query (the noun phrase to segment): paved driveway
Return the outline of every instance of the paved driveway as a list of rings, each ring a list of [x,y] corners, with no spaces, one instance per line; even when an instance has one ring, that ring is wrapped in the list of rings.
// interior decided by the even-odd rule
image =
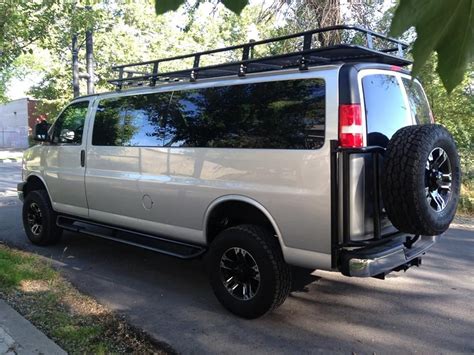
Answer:
[[[81,290],[92,295],[102,303],[124,315],[134,324],[183,353],[221,352],[238,353],[256,352],[263,353],[414,353],[474,353],[474,231],[452,227],[424,259],[422,267],[391,275],[386,280],[349,278],[330,272],[316,271],[306,279],[299,280],[300,286],[277,311],[261,319],[250,321],[241,320],[224,311],[212,294],[204,270],[204,264],[201,260],[183,261],[154,253],[66,232],[61,244],[48,248],[37,248],[28,243],[21,226],[21,204],[8,193],[0,198],[0,239],[9,244],[53,258],[73,283]],[[0,165],[0,195],[13,186],[13,182],[19,179],[19,164]]]

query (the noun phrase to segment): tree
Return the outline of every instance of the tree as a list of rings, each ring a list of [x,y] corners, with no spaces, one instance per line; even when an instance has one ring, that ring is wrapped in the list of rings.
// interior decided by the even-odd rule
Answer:
[[[34,1],[16,0],[17,1],[9,0],[0,2],[0,73],[4,73],[8,71],[11,64],[23,53],[32,52],[31,44],[44,40],[48,35],[48,28],[53,23],[61,13],[59,2],[55,0]]]
[[[391,25],[390,35],[395,36],[400,36],[411,27],[416,27],[417,37],[413,46],[413,53],[414,61],[413,70],[414,76],[418,73],[433,52],[437,52],[439,60],[437,70],[445,88],[449,93],[462,81],[468,65],[474,59],[474,0],[400,0]],[[339,10],[340,4],[339,0],[275,0],[280,3],[297,4],[298,9],[311,9],[312,15],[321,20],[311,23],[320,26],[339,24],[340,16]],[[188,0],[155,0],[155,6],[157,14],[161,14],[178,9],[180,5],[185,4]],[[224,6],[238,14],[248,4],[248,0],[220,0]],[[195,0],[195,6],[206,0]],[[324,44],[324,35],[320,35],[320,42]],[[298,6],[299,2],[305,6]]]
[[[163,14],[169,11],[174,11],[178,9],[182,5],[187,1],[185,0],[155,0],[155,7],[157,15]],[[249,1],[247,0],[219,0],[226,8],[237,14],[240,14],[244,8],[248,5]],[[197,0],[196,2],[197,6],[203,0]]]
[[[450,92],[457,86],[461,84],[468,67],[474,58],[474,0],[401,0],[392,22],[390,34],[394,36],[400,36],[413,25],[416,29],[417,37],[413,45],[413,52],[414,62],[412,72],[417,75],[430,58],[433,52],[437,53],[438,64],[436,69],[446,90]]]
[[[465,172],[469,172],[474,167],[473,163],[474,139],[474,125],[472,121],[474,110],[474,72],[472,67],[468,69],[461,84],[452,91],[450,95],[446,95],[440,76],[436,71],[436,58],[433,54],[424,66],[420,69],[419,78],[422,83],[436,121],[446,126],[455,138],[458,147],[463,159]]]
[[[72,97],[71,89],[70,48],[71,36],[73,32],[78,33],[79,45],[83,45],[84,29],[88,27],[94,28],[94,37],[96,72],[96,90],[100,92],[115,89],[106,81],[118,75],[110,69],[114,65],[147,60],[175,55],[184,54],[231,45],[248,40],[248,26],[254,23],[259,32],[265,35],[273,26],[271,21],[264,23],[258,23],[259,11],[254,7],[250,6],[238,16],[223,7],[200,6],[191,13],[184,13],[184,19],[178,26],[175,20],[176,14],[170,13],[156,16],[153,6],[146,2],[124,2],[119,5],[105,2],[88,10],[65,4],[63,13],[49,29],[50,35],[41,44],[47,51],[50,64],[41,70],[44,79],[30,90],[30,94],[43,102],[41,109],[54,117],[58,112]],[[160,69],[164,71],[178,68],[184,65],[192,65],[192,62],[182,62],[173,67],[165,63]],[[209,56],[207,64],[224,59],[214,56]],[[84,51],[80,49],[80,62],[84,63]],[[212,16],[208,15],[211,7]]]

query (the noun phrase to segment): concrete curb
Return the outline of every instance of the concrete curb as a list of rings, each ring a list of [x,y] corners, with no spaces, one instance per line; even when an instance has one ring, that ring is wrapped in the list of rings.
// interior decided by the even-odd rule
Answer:
[[[63,355],[68,354],[40,331],[2,300],[0,298],[0,354],[34,354]]]

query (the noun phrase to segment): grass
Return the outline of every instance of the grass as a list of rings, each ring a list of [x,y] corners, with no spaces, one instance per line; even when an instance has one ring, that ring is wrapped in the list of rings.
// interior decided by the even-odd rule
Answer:
[[[459,205],[458,211],[462,214],[467,215],[474,215],[474,179],[470,179],[465,181],[461,186],[460,200]]]
[[[52,267],[50,262],[39,256],[12,249],[4,245],[0,245],[0,296],[21,314],[52,339],[66,351],[73,354],[86,353],[102,354],[115,353],[165,354],[174,352],[165,345],[157,343],[144,333],[131,326],[123,319],[113,313],[90,297],[80,293]]]

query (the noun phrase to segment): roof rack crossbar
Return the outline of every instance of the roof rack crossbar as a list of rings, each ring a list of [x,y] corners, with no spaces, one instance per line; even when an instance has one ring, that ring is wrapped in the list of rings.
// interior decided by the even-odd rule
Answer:
[[[208,78],[234,74],[242,76],[248,73],[282,69],[293,67],[302,69],[306,69],[309,63],[320,65],[344,60],[349,61],[363,58],[374,62],[392,64],[403,66],[412,63],[403,57],[403,51],[408,47],[406,43],[357,26],[347,25],[338,25],[303,32],[226,47],[160,59],[119,65],[111,68],[118,73],[118,77],[108,81],[117,86],[118,91],[125,85],[143,85],[143,81],[149,81],[149,86],[155,86],[158,80],[183,80],[187,77],[190,81],[194,81],[198,78]],[[348,30],[362,35],[365,40],[365,45],[348,43],[343,42],[326,46],[314,46],[315,34],[324,33],[331,31],[346,31]],[[300,39],[297,45],[300,49],[281,54],[263,56],[254,58],[255,47],[267,44],[274,44],[290,39]],[[236,58],[235,51],[241,51],[240,60],[236,59],[217,64],[202,65],[202,57],[216,54],[228,54],[229,58]],[[182,63],[186,58],[193,61],[192,68],[159,72],[160,63]],[[380,39],[384,44],[383,48],[375,49],[374,38]]]

